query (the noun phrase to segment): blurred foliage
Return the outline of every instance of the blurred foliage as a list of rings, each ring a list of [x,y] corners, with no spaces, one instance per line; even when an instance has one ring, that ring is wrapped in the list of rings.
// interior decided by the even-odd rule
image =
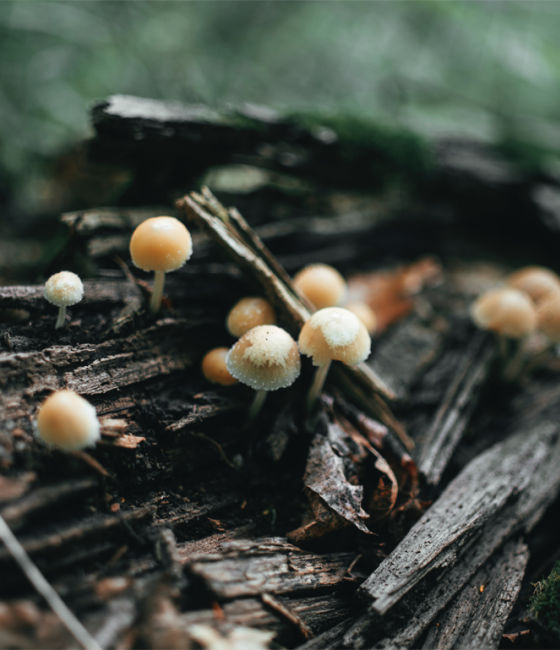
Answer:
[[[531,156],[560,151],[560,131],[556,123],[560,109],[560,51],[557,47],[557,34],[560,27],[560,3],[542,1],[450,2],[294,2],[261,1],[137,2],[53,2],[4,0],[0,5],[0,188],[16,186],[21,204],[31,210],[41,193],[41,175],[46,161],[89,133],[87,107],[95,99],[119,93],[222,105],[226,103],[254,102],[295,111],[324,110],[365,116],[424,134],[470,134],[482,139],[499,139],[505,132],[519,154],[528,142]]]
[[[557,562],[554,567],[549,576],[536,584],[534,593],[531,598],[529,607],[531,612],[539,621],[543,626],[560,636],[560,562]]]

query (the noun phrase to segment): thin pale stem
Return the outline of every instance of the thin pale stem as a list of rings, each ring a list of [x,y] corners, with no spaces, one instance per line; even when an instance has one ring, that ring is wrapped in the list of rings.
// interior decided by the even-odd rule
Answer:
[[[156,271],[155,273],[153,291],[151,301],[151,312],[154,314],[158,312],[161,305],[165,280],[165,272],[161,271]]]
[[[516,342],[516,349],[514,355],[504,368],[502,375],[503,380],[507,382],[513,382],[517,380],[522,373],[527,357],[527,343],[530,338],[526,336]]]
[[[498,334],[499,350],[501,362],[504,363],[508,356],[508,342],[506,338],[503,334],[499,333]]]
[[[3,542],[14,559],[36,589],[45,599],[69,631],[86,650],[101,650],[101,646],[97,642],[89,633],[62,600],[58,594],[31,560],[23,547],[0,515],[0,538]]]
[[[252,403],[249,409],[248,416],[245,428],[250,428],[250,427],[256,419],[263,405],[267,395],[267,391],[263,389],[259,389],[256,393]]]
[[[59,309],[58,318],[55,326],[55,330],[60,328],[64,325],[66,314],[67,307],[62,305]]]
[[[316,402],[321,393],[329,370],[332,363],[330,359],[324,366],[320,366],[317,370],[312,384],[308,394],[307,403],[307,417],[309,417],[313,411]]]

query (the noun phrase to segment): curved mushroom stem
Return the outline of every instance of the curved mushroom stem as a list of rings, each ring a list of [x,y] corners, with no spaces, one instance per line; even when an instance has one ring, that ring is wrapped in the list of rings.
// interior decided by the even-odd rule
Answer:
[[[306,410],[308,419],[312,412],[315,404],[322,391],[331,363],[330,359],[324,366],[320,366],[317,370],[312,384],[308,394]]]
[[[507,382],[514,382],[521,376],[527,356],[527,344],[530,337],[526,336],[516,342],[517,344],[515,352],[509,363],[506,364],[503,370],[502,375],[503,380]]]
[[[251,426],[257,417],[263,405],[267,395],[267,390],[261,389],[256,391],[256,393],[252,403],[249,409],[248,416],[245,427],[247,430]]]
[[[151,301],[151,311],[154,315],[159,309],[161,304],[165,279],[165,271],[155,271],[155,274],[153,290]]]
[[[59,309],[58,318],[55,326],[55,330],[60,328],[64,325],[66,314],[67,307],[62,305]]]

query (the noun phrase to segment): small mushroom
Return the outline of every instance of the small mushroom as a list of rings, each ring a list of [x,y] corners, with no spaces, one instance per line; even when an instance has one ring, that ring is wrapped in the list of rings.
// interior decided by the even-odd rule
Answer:
[[[551,293],[560,293],[560,279],[556,273],[544,267],[534,266],[523,268],[509,275],[507,279],[507,286],[517,289],[527,294],[536,305]]]
[[[63,271],[51,276],[45,284],[44,295],[47,301],[59,307],[59,312],[57,321],[55,327],[57,329],[63,326],[65,319],[67,306],[71,306],[81,301],[84,293],[84,288],[81,279],[74,273],[67,271]]]
[[[309,392],[307,400],[307,413],[309,418],[316,401],[322,390],[332,360],[338,360],[350,366],[356,365],[366,359],[369,355],[371,347],[371,339],[363,322],[353,313],[343,308],[331,307],[316,311],[305,324],[301,330],[298,343],[301,353],[311,357],[314,365],[319,367]]]
[[[470,313],[475,324],[481,329],[493,331],[498,335],[502,357],[505,363],[508,348],[507,339],[513,339],[517,341],[517,349],[508,364],[504,366],[503,375],[504,379],[511,381],[518,376],[523,364],[525,352],[525,347],[528,337],[537,328],[537,313],[531,300],[527,294],[519,290],[507,287],[496,289],[486,292],[479,297],[471,307]]]
[[[227,368],[232,376],[257,391],[249,411],[247,427],[255,420],[266,398],[267,392],[290,386],[299,376],[301,368],[300,356],[297,344],[285,330],[273,325],[264,325],[256,327],[244,334],[230,350],[226,358]]]
[[[239,338],[247,332],[255,327],[263,325],[272,325],[276,323],[276,315],[274,310],[268,301],[263,298],[257,297],[247,297],[238,301],[230,311],[227,317],[226,323],[226,327],[229,333],[234,337]]]
[[[229,350],[225,347],[219,347],[211,350],[204,356],[202,363],[202,371],[206,379],[211,382],[226,386],[233,385],[239,381],[229,373],[226,363],[226,358]]]
[[[192,254],[192,240],[189,232],[180,220],[167,216],[160,216],[147,219],[138,226],[131,237],[130,246],[130,252],[134,265],[145,271],[155,271],[154,285],[151,303],[151,310],[154,314],[160,309],[166,272],[174,271],[182,267]]]
[[[295,285],[317,309],[342,305],[346,300],[348,291],[346,282],[342,276],[337,270],[330,266],[325,264],[313,264],[304,268],[295,276],[293,281]]]
[[[538,327],[543,334],[553,343],[560,343],[560,293],[552,292],[542,299],[536,307],[538,322]]]
[[[71,390],[61,390],[50,395],[41,406],[38,414],[36,424],[38,433],[48,443],[67,451],[82,449],[89,446],[93,446],[100,438],[100,427],[95,408],[86,400]]]
[[[364,324],[369,334],[372,335],[375,331],[377,327],[377,319],[374,311],[366,303],[360,302],[350,302],[345,305],[345,309],[355,314]]]

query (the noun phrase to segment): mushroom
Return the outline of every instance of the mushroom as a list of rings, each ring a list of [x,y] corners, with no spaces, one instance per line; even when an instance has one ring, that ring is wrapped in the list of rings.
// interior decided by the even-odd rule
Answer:
[[[247,297],[238,301],[230,311],[227,317],[226,323],[226,327],[229,333],[238,339],[251,329],[258,326],[265,325],[272,325],[276,323],[276,315],[274,310],[268,301],[263,298],[257,297]]]
[[[245,333],[229,351],[226,359],[227,369],[233,377],[257,391],[249,411],[247,427],[255,420],[266,398],[267,392],[290,386],[299,376],[301,368],[300,356],[297,344],[285,330],[273,325],[263,325],[252,329]]]
[[[374,311],[365,303],[355,301],[357,302],[350,302],[345,305],[345,309],[355,314],[364,324],[369,334],[371,335],[375,332],[377,325],[377,319]]]
[[[192,254],[192,242],[190,234],[186,227],[178,219],[167,216],[160,216],[147,219],[136,228],[130,240],[130,252],[134,265],[145,271],[155,271],[154,287],[151,302],[151,310],[154,314],[160,309],[166,272],[174,271],[182,267]]]
[[[322,390],[332,360],[338,360],[350,366],[356,365],[366,359],[369,355],[371,347],[371,339],[363,322],[353,313],[343,308],[331,307],[316,311],[305,324],[301,330],[298,343],[301,353],[311,357],[314,365],[319,367],[309,392],[307,400],[307,413],[309,417],[316,401]]]
[[[347,297],[347,285],[343,277],[337,270],[330,266],[325,264],[313,264],[303,268],[295,277],[293,281],[296,288],[300,290],[317,309],[342,305],[345,301]]]
[[[556,273],[544,267],[534,266],[523,268],[509,275],[507,279],[507,285],[512,288],[522,291],[529,295],[533,302],[537,304],[551,293],[560,293],[560,279]]]
[[[560,293],[552,292],[542,299],[536,307],[538,322],[538,326],[541,332],[553,343],[560,343]]]
[[[59,307],[59,312],[57,321],[55,327],[57,329],[63,326],[66,314],[66,308],[77,303],[82,299],[84,292],[83,284],[80,278],[74,273],[67,271],[63,271],[53,275],[47,280],[44,290],[44,297],[51,303]]]
[[[238,380],[229,373],[226,363],[226,357],[229,350],[225,347],[220,347],[210,350],[204,357],[202,363],[202,371],[206,379],[214,383],[227,386],[237,383]]]
[[[507,339],[518,340],[517,349],[510,361],[503,369],[503,378],[510,381],[518,376],[523,363],[527,338],[537,328],[537,313],[533,304],[528,295],[520,290],[506,287],[488,291],[481,295],[471,307],[470,313],[474,322],[479,328],[496,332],[499,340],[502,357],[505,361],[507,354]]]
[[[71,390],[61,390],[50,395],[41,406],[37,418],[36,426],[39,434],[47,443],[68,451],[80,449],[89,446],[94,446],[96,441],[100,439],[100,427],[95,408],[86,400]]]

